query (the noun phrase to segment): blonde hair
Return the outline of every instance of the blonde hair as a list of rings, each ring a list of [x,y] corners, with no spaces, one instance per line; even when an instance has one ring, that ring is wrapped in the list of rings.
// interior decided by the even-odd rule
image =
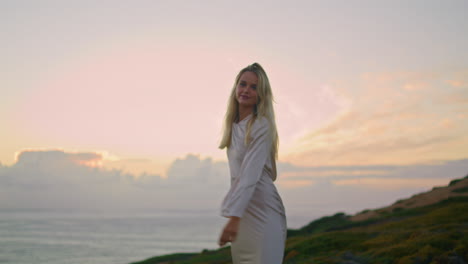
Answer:
[[[220,149],[229,148],[231,143],[232,129],[232,124],[239,121],[239,105],[236,96],[236,88],[243,73],[249,71],[257,75],[258,80],[256,92],[257,92],[257,104],[255,105],[252,118],[248,121],[246,134],[244,142],[247,146],[251,139],[250,135],[253,124],[257,118],[262,117],[266,118],[268,120],[270,127],[271,145],[271,154],[274,159],[277,159],[279,142],[277,130],[273,105],[273,97],[271,87],[266,73],[259,63],[254,63],[242,69],[235,78],[235,82],[230,95],[224,121],[223,134],[219,147]]]

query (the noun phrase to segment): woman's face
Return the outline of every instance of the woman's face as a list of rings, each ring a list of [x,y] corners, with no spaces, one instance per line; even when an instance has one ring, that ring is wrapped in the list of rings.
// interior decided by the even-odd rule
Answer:
[[[258,78],[256,74],[250,71],[246,71],[240,76],[239,81],[236,87],[236,98],[240,106],[252,108],[252,110],[257,103],[257,86]]]

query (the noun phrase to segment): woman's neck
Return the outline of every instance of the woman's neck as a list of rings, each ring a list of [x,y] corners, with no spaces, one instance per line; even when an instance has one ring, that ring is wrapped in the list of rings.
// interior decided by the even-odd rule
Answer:
[[[251,107],[247,107],[249,108],[245,107],[239,106],[238,114],[239,118],[238,122],[242,121],[244,119],[249,115],[252,114],[254,109]]]

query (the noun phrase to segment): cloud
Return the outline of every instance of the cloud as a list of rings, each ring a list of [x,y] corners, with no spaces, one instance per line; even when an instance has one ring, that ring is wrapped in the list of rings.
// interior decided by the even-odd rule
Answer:
[[[297,82],[299,80],[294,80],[282,85],[280,82],[278,89],[276,98],[278,98],[276,109],[278,127],[281,138],[282,145],[290,146],[293,141],[307,133],[310,129],[314,129],[341,112],[349,106],[347,98],[337,90],[328,85],[323,85],[311,86],[311,84]],[[302,89],[284,89],[287,87],[309,87]]]
[[[354,180],[373,179],[383,179],[381,185],[385,185],[384,180],[399,179],[409,179],[419,181],[424,181],[430,179],[445,179],[444,181],[464,176],[468,171],[468,159],[461,159],[463,160],[447,161],[431,164],[394,165],[366,165],[344,166],[298,166],[287,163],[279,163],[278,168],[280,176],[279,182],[292,180],[299,181],[316,181],[341,182],[345,181],[354,182]],[[425,187],[425,184],[420,185]]]
[[[149,210],[154,211],[168,209],[191,210],[200,211],[209,210],[216,216],[221,202],[229,187],[229,173],[227,161],[216,161],[209,157],[202,158],[197,155],[189,154],[172,162],[165,178],[149,173],[134,174],[115,169],[108,169],[92,165],[99,164],[103,156],[98,153],[90,152],[74,153],[61,150],[28,150],[20,153],[15,164],[0,167],[0,208],[89,208],[101,210]],[[448,183],[451,179],[463,177],[468,171],[468,159],[455,161],[449,161],[432,164],[405,165],[300,166],[285,162],[278,162],[278,178],[276,184],[293,225],[304,224],[311,219],[340,211],[351,213],[367,208],[385,205],[399,199],[427,189],[433,184]]]
[[[293,219],[300,219],[301,215],[308,214],[318,217],[332,214],[339,211],[350,213],[355,213],[368,208],[376,208],[388,205],[400,199],[408,197],[418,193],[430,190],[434,186],[446,185],[453,179],[462,178],[468,174],[468,159],[446,161],[433,164],[389,165],[362,165],[340,166],[299,166],[288,163],[278,163],[278,169],[280,174],[276,183],[284,202],[288,216]]]
[[[192,183],[216,185],[220,185],[225,186],[225,183],[229,181],[227,163],[225,162],[215,162],[210,158],[200,159],[200,156],[189,154],[182,159],[177,159],[172,163],[167,172],[168,180],[171,182],[188,185]]]
[[[278,166],[279,176],[276,183],[281,194],[288,214],[293,219],[299,218],[306,212],[317,217],[332,214],[339,211],[343,211],[347,213],[355,213],[367,208],[376,208],[390,204],[399,199],[408,197],[414,194],[429,190],[434,186],[446,185],[453,179],[464,177],[468,174],[468,159],[449,161],[441,161],[437,163],[427,164],[397,165],[377,165],[321,166],[302,166],[280,162]]]
[[[349,108],[321,127],[310,131],[292,145],[282,156],[285,161],[304,166],[338,165],[401,164],[414,164],[442,160],[459,159],[468,157],[460,150],[468,147],[468,117],[463,114],[467,109],[468,94],[466,89],[455,87],[447,83],[446,79],[456,76],[460,78],[465,75],[457,73],[410,72],[365,73],[358,83],[349,83],[348,89],[357,91],[355,93],[347,92],[352,102]]]
[[[398,189],[415,187],[419,188],[422,187],[430,189],[434,186],[442,186],[447,184],[446,179],[441,178],[433,179],[427,179],[423,181],[420,179],[393,178],[389,179],[375,178],[366,178],[362,179],[351,179],[335,180],[331,182],[335,185],[341,185],[362,186],[382,190],[398,190]]]
[[[468,91],[466,87],[465,90],[461,90],[455,91],[449,94],[448,94],[441,98],[441,101],[445,103],[450,104],[465,106],[465,111],[468,104]]]
[[[198,203],[205,203],[207,207],[217,207],[216,201],[228,185],[227,176],[220,180],[223,169],[222,165],[209,159],[201,160],[190,154],[184,159],[174,161],[167,179],[154,174],[144,173],[137,175],[116,169],[106,169],[98,165],[102,163],[102,154],[90,152],[74,153],[66,152],[62,150],[28,150],[20,153],[13,165],[0,167],[0,207],[28,207],[93,208],[173,208],[193,206]],[[202,192],[207,189],[216,191]]]
[[[452,86],[455,87],[464,87],[468,86],[465,82],[456,80],[447,80],[446,82]]]
[[[455,88],[464,88],[464,89],[468,88],[468,70],[466,69],[464,70],[462,70],[455,72],[449,76],[446,77],[445,80],[446,83]]]

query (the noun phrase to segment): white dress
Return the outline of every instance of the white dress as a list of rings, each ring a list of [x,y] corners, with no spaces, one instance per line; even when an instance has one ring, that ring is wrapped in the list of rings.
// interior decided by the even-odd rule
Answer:
[[[231,144],[227,151],[231,178],[231,186],[222,204],[222,217],[237,216],[241,218],[237,237],[231,245],[231,252],[234,264],[278,264],[282,263],[287,232],[285,210],[280,196],[273,182],[276,178],[276,169],[275,160],[270,154],[271,144],[269,138],[269,122],[264,118],[257,118],[252,125],[250,143],[246,146],[244,141],[248,120],[252,119],[252,114],[237,123],[233,122]]]

